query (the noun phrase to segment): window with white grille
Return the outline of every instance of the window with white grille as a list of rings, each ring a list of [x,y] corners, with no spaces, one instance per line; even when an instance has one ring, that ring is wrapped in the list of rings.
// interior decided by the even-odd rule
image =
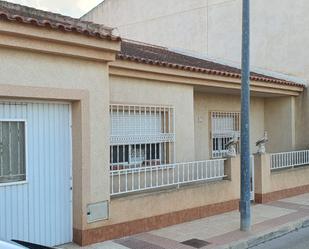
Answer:
[[[0,121],[0,184],[7,183],[22,181],[26,180],[26,176],[25,141],[25,121]]]
[[[111,129],[110,142],[110,162],[112,170],[150,166],[172,163],[174,162],[175,152],[174,144],[175,140],[175,131],[174,108],[167,106],[150,106],[128,105],[122,105],[112,104],[110,107],[110,125]]]
[[[226,156],[227,150],[226,145],[235,135],[239,137],[240,135],[240,112],[211,112],[211,135],[212,157],[215,158],[220,158]],[[239,150],[239,145],[237,145],[237,153]]]

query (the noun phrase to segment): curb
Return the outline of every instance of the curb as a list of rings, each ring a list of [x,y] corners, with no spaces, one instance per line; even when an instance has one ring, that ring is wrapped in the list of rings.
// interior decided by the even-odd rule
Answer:
[[[222,249],[246,249],[254,247],[271,240],[281,237],[285,235],[303,228],[309,227],[309,217],[307,217],[302,219],[295,222],[291,222],[284,225],[271,230],[266,231],[266,232],[255,235],[253,235],[245,239],[239,240],[240,241],[230,243],[230,244],[217,247],[215,248]]]

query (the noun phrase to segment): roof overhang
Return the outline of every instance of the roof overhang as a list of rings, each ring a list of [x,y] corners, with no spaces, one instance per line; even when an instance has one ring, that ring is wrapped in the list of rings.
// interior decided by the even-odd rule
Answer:
[[[241,79],[237,78],[215,75],[211,75],[200,72],[194,72],[183,70],[170,68],[154,65],[145,64],[136,62],[116,59],[117,60],[109,64],[110,67],[109,72],[111,76],[117,76],[135,78],[151,80],[163,82],[192,85],[197,89],[205,88],[204,89],[210,88],[213,92],[216,88],[221,92],[225,90],[227,93],[231,90],[236,91],[240,91],[241,87]],[[251,80],[251,93],[261,96],[297,96],[304,90],[304,86],[296,85],[289,85],[267,82],[263,82],[255,80]]]
[[[84,36],[77,33],[65,32],[57,30],[34,26],[16,22],[0,21],[0,47],[4,47],[41,52],[51,54],[60,55],[90,60],[109,62],[115,60],[116,54],[120,49],[120,41],[115,41],[100,39],[93,37]]]
[[[309,86],[308,85],[308,81],[306,79],[298,77],[292,75],[274,71],[262,68],[251,66],[251,71],[258,74],[263,75],[266,77],[270,77],[278,79],[280,82],[280,80],[293,83],[297,85],[302,85],[305,87]],[[236,68],[241,69],[241,64],[242,63],[233,61],[221,59],[222,58],[217,58],[205,55],[201,55],[200,53],[196,52],[189,51],[182,49],[177,49],[169,48],[170,51],[193,57],[199,59],[210,61],[223,65]]]

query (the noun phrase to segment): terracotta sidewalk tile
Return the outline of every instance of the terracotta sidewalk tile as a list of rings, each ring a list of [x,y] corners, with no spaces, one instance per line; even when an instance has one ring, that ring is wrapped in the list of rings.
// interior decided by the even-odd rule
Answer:
[[[145,233],[134,236],[140,240],[148,241],[147,242],[155,244],[164,248],[165,249],[192,249],[192,247],[184,245],[174,240],[169,239],[155,235],[148,233]]]

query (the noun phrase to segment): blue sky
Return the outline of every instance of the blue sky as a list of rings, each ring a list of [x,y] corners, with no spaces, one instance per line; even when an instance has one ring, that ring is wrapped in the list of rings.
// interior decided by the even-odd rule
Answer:
[[[45,10],[55,12],[74,17],[79,17],[81,16],[90,10],[102,1],[103,0],[7,0],[7,1],[20,4]]]

